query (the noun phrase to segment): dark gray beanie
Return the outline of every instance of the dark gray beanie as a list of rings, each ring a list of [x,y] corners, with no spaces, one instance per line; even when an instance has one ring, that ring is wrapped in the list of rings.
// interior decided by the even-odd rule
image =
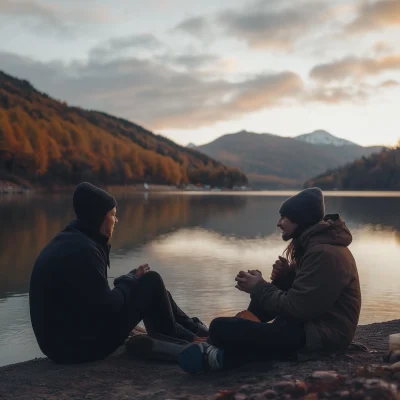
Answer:
[[[321,221],[325,214],[324,196],[320,188],[314,187],[304,190],[286,200],[281,206],[279,213],[288,218],[293,222],[298,224],[301,226],[311,226]]]
[[[77,186],[73,194],[73,206],[78,219],[87,222],[96,228],[100,227],[104,219],[105,215],[117,205],[117,203],[114,197],[105,191],[87,182],[83,182]]]

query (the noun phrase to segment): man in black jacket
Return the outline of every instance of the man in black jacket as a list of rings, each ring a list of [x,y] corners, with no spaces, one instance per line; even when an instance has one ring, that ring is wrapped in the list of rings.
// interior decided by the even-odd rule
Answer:
[[[190,318],[176,305],[158,273],[151,271],[147,264],[114,280],[114,289],[110,289],[107,279],[107,269],[110,265],[109,257],[110,249],[108,242],[112,235],[114,227],[117,222],[115,198],[103,190],[89,183],[85,182],[78,185],[73,194],[73,204],[77,219],[56,235],[42,251],[36,261],[31,276],[29,296],[31,321],[39,346],[44,354],[54,361],[60,363],[76,363],[103,359],[116,350],[127,338],[134,327],[142,320],[149,334],[156,333],[193,342],[197,334],[203,335],[207,333],[196,318]]]

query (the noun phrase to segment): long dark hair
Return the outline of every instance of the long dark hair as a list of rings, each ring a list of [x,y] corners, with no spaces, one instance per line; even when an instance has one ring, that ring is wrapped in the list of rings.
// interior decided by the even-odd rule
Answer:
[[[295,263],[299,264],[300,261],[305,252],[305,250],[301,243],[299,239],[302,234],[313,225],[300,225],[297,227],[293,238],[283,253],[284,257],[291,263]]]
[[[283,256],[288,260],[290,264],[296,262],[297,262],[295,258],[295,247],[294,240],[292,240],[286,248],[283,253]]]

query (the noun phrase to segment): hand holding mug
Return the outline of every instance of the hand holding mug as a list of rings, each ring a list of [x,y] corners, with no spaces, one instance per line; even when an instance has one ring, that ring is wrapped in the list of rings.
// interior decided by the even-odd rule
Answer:
[[[237,283],[235,287],[239,290],[248,293],[250,293],[254,286],[256,286],[259,282],[263,281],[263,278],[261,272],[257,270],[249,270],[249,272],[240,271],[236,277],[235,280]]]
[[[279,259],[274,262],[273,267],[271,275],[271,280],[275,280],[280,278],[284,276],[290,271],[291,267],[287,259],[283,257],[279,256]]]

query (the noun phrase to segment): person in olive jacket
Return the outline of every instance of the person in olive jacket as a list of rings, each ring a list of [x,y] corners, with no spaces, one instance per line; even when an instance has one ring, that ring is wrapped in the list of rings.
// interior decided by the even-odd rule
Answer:
[[[240,271],[235,279],[237,289],[249,293],[251,300],[249,308],[251,319],[220,317],[210,323],[209,340],[213,345],[205,343],[191,344],[180,353],[180,365],[186,372],[193,373],[236,366],[249,362],[267,360],[298,355],[329,353],[336,353],[345,351],[353,339],[359,319],[361,300],[360,286],[356,263],[348,247],[352,241],[352,236],[344,221],[338,214],[325,215],[324,195],[319,188],[309,188],[286,200],[280,208],[280,218],[277,225],[282,231],[283,241],[291,241],[286,251],[286,257],[280,257],[274,264],[270,283],[264,280],[260,271],[256,270]]]
[[[175,303],[167,290],[160,275],[149,268],[146,264],[114,280],[114,288],[110,289],[107,279],[107,269],[110,265],[110,246],[108,242],[118,221],[116,214],[116,199],[103,190],[89,183],[85,182],[78,185],[73,194],[73,205],[77,219],[73,221],[62,231],[58,233],[42,251],[35,262],[31,276],[29,295],[31,320],[34,332],[40,348],[44,354],[54,361],[60,363],[76,363],[103,359],[115,351],[128,337],[133,328],[142,320],[149,334],[156,333],[193,342],[199,331],[204,335],[204,328],[198,318],[189,318]]]

